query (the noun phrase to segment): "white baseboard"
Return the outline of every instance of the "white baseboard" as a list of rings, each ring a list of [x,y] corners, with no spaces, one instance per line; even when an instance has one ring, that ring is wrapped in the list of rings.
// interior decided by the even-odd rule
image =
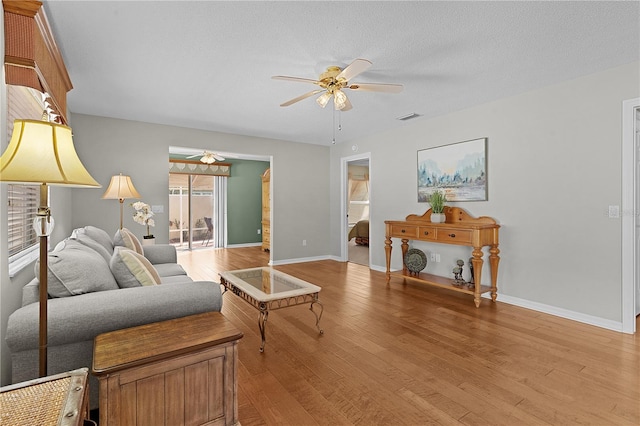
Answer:
[[[497,301],[552,315],[571,320],[619,332],[623,332],[622,322],[619,322],[565,309],[519,298],[505,295],[498,293]],[[485,293],[482,297],[490,299],[490,293]]]
[[[336,260],[329,256],[318,256],[314,257],[301,258],[289,259],[285,259],[276,261],[272,261],[270,264],[274,266],[281,265],[300,263],[311,262],[325,260]]]
[[[227,245],[226,249],[227,248],[236,248],[251,247],[260,246],[263,244],[259,242],[257,243],[251,243],[237,244],[233,244]]]

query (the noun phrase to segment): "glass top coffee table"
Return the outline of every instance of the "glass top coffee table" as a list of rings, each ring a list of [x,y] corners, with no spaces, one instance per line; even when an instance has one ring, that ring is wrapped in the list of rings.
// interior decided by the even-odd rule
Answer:
[[[221,284],[225,289],[223,293],[229,290],[243,299],[259,310],[258,324],[262,339],[260,352],[264,352],[265,340],[265,327],[269,311],[302,304],[310,303],[310,309],[316,317],[316,326],[320,334],[324,334],[319,325],[323,311],[323,306],[320,302],[318,296],[321,288],[315,285],[269,267],[260,267],[247,269],[223,272],[219,274],[221,278]],[[316,304],[320,307],[319,314],[313,309]]]

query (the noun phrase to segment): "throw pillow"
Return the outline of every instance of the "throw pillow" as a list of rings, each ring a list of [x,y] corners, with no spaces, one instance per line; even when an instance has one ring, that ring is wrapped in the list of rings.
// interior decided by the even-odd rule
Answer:
[[[143,286],[160,284],[161,282],[159,275],[151,263],[142,255],[134,251],[118,245],[115,249],[109,265],[114,276],[120,288],[136,287]]]
[[[56,249],[48,254],[47,263],[47,286],[48,294],[52,297],[64,297],[93,292],[118,289],[118,285],[104,259],[94,250],[85,246],[74,240],[67,239],[57,245]],[[35,275],[39,278],[39,260],[35,266]]]
[[[108,233],[102,229],[90,225],[83,228],[81,228],[87,236],[95,241],[104,247],[107,252],[111,255],[113,253],[114,245],[112,240]]]
[[[122,246],[134,251],[142,255],[144,254],[142,245],[135,235],[125,227],[116,231],[113,241],[115,246]]]
[[[113,252],[113,246],[109,252],[104,245],[89,236],[86,232],[84,228],[80,228],[73,231],[72,235],[70,238],[94,250],[104,258],[107,264],[109,263]]]

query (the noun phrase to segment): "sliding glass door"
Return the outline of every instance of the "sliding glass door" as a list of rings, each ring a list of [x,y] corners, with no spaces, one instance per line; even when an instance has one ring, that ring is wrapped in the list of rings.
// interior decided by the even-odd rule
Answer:
[[[214,246],[215,221],[214,212],[214,176],[196,174],[196,175],[187,174],[169,173],[169,204],[170,224],[169,233],[170,243],[180,248],[189,249],[210,246]]]

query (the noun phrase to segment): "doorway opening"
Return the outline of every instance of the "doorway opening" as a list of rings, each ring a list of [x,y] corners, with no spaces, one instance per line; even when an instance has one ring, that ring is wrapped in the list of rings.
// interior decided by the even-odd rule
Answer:
[[[343,159],[342,184],[344,193],[342,218],[345,218],[342,225],[344,235],[342,251],[342,260],[370,267],[370,218],[371,198],[370,171],[370,158],[369,154],[360,155]]]

